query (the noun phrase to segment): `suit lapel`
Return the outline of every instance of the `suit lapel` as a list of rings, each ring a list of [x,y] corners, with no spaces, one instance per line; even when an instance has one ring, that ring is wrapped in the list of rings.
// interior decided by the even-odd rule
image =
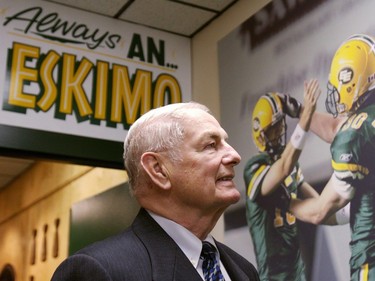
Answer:
[[[154,281],[176,280],[202,281],[201,277],[191,263],[171,237],[160,227],[144,209],[141,209],[137,217],[132,226],[135,233],[144,244],[148,251],[152,265],[152,275]]]
[[[229,275],[232,281],[245,281],[250,280],[248,276],[246,274],[237,264],[221,247],[217,247],[220,253],[220,259]]]

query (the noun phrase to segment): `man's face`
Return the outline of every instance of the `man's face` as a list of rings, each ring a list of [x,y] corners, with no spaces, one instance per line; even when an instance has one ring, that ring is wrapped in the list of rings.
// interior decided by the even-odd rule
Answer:
[[[265,133],[266,140],[268,147],[273,149],[277,154],[282,152],[284,150],[285,146],[285,137],[286,129],[285,120],[286,119],[282,118],[275,124],[267,129]]]
[[[185,137],[183,145],[180,150],[182,160],[176,163],[169,162],[168,168],[172,187],[172,192],[180,204],[184,204],[191,208],[196,208],[207,211],[220,208],[224,208],[236,202],[240,199],[240,194],[235,185],[233,180],[234,176],[234,166],[238,164],[241,159],[239,154],[226,142],[227,138],[227,134],[213,116],[201,110],[191,110],[189,117],[184,119],[185,127]]]

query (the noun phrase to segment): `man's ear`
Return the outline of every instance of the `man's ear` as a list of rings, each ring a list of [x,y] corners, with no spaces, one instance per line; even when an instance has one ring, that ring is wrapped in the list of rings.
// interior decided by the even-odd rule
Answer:
[[[147,152],[142,155],[141,160],[141,164],[146,172],[154,183],[163,189],[169,189],[170,187],[170,183],[169,176],[163,162],[163,158],[158,153],[152,152]]]

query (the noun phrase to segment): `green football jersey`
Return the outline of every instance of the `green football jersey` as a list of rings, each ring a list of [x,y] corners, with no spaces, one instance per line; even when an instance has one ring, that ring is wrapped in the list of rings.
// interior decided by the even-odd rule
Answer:
[[[290,196],[297,196],[298,186],[303,182],[303,176],[298,164],[277,190],[268,196],[261,196],[260,191],[261,185],[264,178],[273,163],[272,158],[266,153],[262,153],[255,156],[248,161],[244,170],[244,179],[247,187],[246,212],[247,221],[255,250],[260,280],[281,281],[300,281],[305,280],[304,264],[302,260],[299,244],[298,233],[296,218],[287,211]]]
[[[337,178],[351,185],[354,190],[350,191],[344,191],[352,197],[350,215],[351,239],[350,245],[351,249],[351,258],[350,263],[352,268],[356,269],[364,264],[375,260],[375,104],[371,104],[360,109],[348,119],[337,134],[331,145],[332,165],[334,172]]]

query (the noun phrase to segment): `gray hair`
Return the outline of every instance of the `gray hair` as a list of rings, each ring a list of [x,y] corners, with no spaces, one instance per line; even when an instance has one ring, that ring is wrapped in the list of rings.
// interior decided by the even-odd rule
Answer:
[[[186,103],[179,103],[171,104],[151,110],[139,118],[135,122],[130,128],[124,142],[124,152],[123,156],[125,168],[128,174],[131,190],[134,191],[141,177],[142,168],[140,164],[140,160],[143,153],[148,152],[167,152],[172,161],[180,161],[180,152],[179,148],[183,142],[185,130],[182,122],[188,111],[192,109],[199,109],[204,111],[210,113],[209,109],[204,105],[194,102],[188,102]]]

